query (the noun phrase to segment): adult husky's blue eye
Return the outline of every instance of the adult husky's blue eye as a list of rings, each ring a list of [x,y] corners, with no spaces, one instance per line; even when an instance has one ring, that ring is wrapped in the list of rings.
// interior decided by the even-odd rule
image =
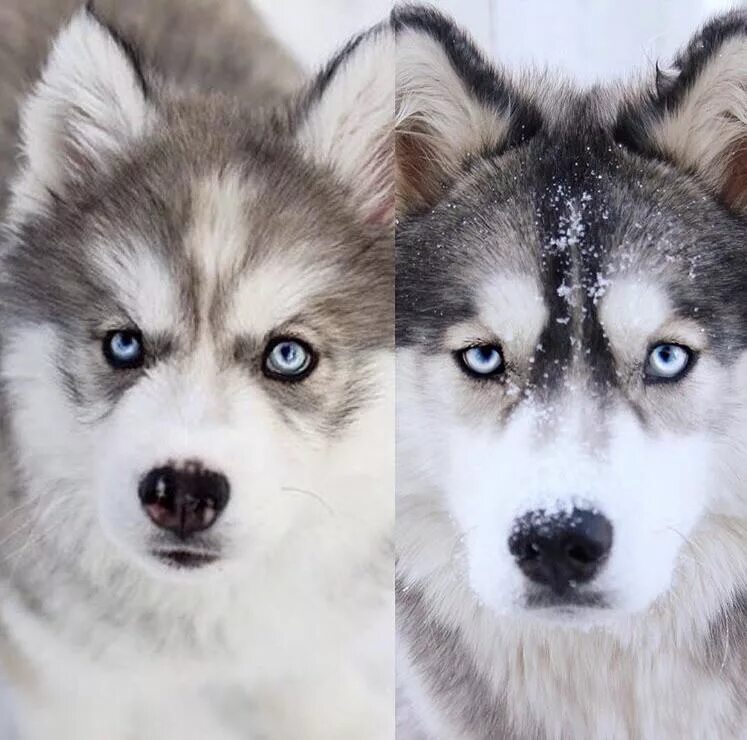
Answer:
[[[648,378],[656,380],[677,380],[684,376],[690,366],[693,355],[692,350],[683,345],[668,343],[662,343],[653,347],[648,356],[645,372]]]
[[[467,371],[473,374],[481,376],[493,376],[501,373],[504,369],[504,363],[502,354],[500,348],[494,345],[476,345],[466,349],[461,352],[460,357],[461,363]]]
[[[270,377],[282,380],[300,380],[308,376],[315,366],[316,359],[311,347],[297,339],[281,338],[272,341],[267,347],[265,352],[264,371]]]
[[[111,366],[117,369],[133,369],[141,366],[144,361],[144,349],[142,335],[138,330],[121,330],[109,332],[104,339],[103,348],[105,357]]]

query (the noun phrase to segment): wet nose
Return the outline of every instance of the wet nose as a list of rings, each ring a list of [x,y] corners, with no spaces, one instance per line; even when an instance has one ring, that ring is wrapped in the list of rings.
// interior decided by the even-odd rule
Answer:
[[[141,480],[139,486],[139,497],[144,510],[155,525],[162,529],[173,533],[183,540],[196,533],[210,528],[227,505],[230,495],[230,485],[228,479],[220,473],[205,469],[198,463],[189,462],[181,466],[169,465],[152,469]]]
[[[613,537],[613,528],[608,519],[598,512],[574,508],[570,513],[548,514],[542,510],[532,511],[517,519],[508,542],[509,549],[521,571],[531,581],[551,588],[554,593],[562,595],[577,584],[589,582],[596,576],[611,550]]]

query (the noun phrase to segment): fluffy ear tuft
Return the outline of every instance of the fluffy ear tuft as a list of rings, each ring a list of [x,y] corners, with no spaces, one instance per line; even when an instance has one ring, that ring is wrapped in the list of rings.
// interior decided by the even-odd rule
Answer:
[[[507,79],[484,58],[469,38],[447,18],[431,8],[403,5],[393,11],[392,20],[396,33],[397,78],[396,83],[396,170],[398,211],[401,215],[435,205],[468,158],[494,153],[532,137],[542,125],[540,113],[530,101],[521,98]]]
[[[704,26],[676,58],[671,70],[663,72],[657,67],[655,78],[643,94],[627,102],[618,115],[616,137],[622,144],[642,153],[667,159],[683,169],[693,172],[728,206],[738,211],[747,211],[747,10],[736,10],[716,18]]]
[[[394,45],[393,35],[387,26],[380,25],[351,41],[322,71],[307,92],[303,102],[303,112],[298,131],[298,141],[303,151],[313,160],[330,166],[350,189],[365,223],[389,228],[393,222],[393,139]]]
[[[13,189],[13,211],[23,211],[25,202],[32,201],[35,208],[48,201],[50,192],[61,196],[67,187],[94,170],[106,167],[107,157],[123,149],[126,144],[143,133],[155,111],[148,100],[147,85],[135,53],[117,33],[98,20],[91,9],[78,11],[56,39],[39,81],[21,107],[21,133],[24,168]]]

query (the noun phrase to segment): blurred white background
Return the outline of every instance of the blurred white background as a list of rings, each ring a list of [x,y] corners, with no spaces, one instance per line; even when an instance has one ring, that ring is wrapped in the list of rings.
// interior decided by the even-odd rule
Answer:
[[[634,69],[658,59],[666,63],[702,22],[714,13],[739,5],[738,0],[433,0],[432,4],[451,14],[472,33],[485,51],[510,66],[532,63],[560,68],[585,83],[627,75]],[[272,27],[290,46],[308,69],[318,66],[349,36],[385,17],[391,0],[255,0]]]
[[[713,14],[739,5],[738,0],[448,0],[438,0],[434,4],[452,14],[470,29],[486,51],[509,66],[524,65],[532,62],[562,69],[584,83],[624,76],[643,64],[670,60],[677,48],[686,42],[699,25]]]
[[[309,70],[317,69],[352,36],[386,18],[393,4],[391,0],[250,0],[258,9],[278,37],[285,41],[300,62]],[[464,0],[468,5],[470,0]]]

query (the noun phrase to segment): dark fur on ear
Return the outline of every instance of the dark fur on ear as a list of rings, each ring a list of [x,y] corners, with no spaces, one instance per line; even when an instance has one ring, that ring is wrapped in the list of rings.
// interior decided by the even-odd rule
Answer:
[[[356,37],[343,47],[310,84],[300,98],[300,103],[292,118],[291,128],[302,150],[309,159],[329,167],[351,193],[353,204],[365,224],[377,230],[391,231],[394,215],[394,201],[392,175],[393,146],[394,46],[393,33],[388,24],[380,24]]]
[[[320,100],[328,86],[340,69],[355,51],[359,45],[369,34],[373,33],[375,29],[370,30],[359,34],[346,43],[324,66],[314,79],[311,85],[308,87],[303,99],[303,109],[307,110]]]
[[[487,61],[468,36],[444,16],[432,9],[405,5],[392,10],[391,18],[396,33],[400,34],[407,29],[427,33],[441,45],[455,71],[467,87],[472,96],[481,104],[493,108],[500,116],[510,115],[510,129],[504,143],[506,147],[520,144],[535,135],[542,125],[541,114],[532,103],[519,97],[512,85]]]
[[[145,98],[150,97],[149,85],[145,75],[143,58],[139,50],[132,40],[125,37],[122,32],[101,16],[95,6],[95,0],[89,0],[84,7],[88,16],[101,25],[118,45],[129,60],[131,64]]]
[[[520,95],[508,78],[486,60],[469,37],[444,15],[429,7],[402,5],[394,9],[391,18],[397,41],[396,147],[399,211],[406,213],[430,207],[439,199],[467,160],[475,157],[496,155],[533,137],[543,127],[542,115],[532,101]]]
[[[66,198],[77,183],[98,173],[107,171],[113,156],[142,134],[156,120],[157,108],[148,97],[148,87],[136,49],[98,17],[90,4],[86,8],[79,10],[61,30],[55,39],[41,75],[21,105],[20,116],[22,167],[12,187],[11,209],[18,217],[28,208],[36,209]]]
[[[747,206],[747,10],[735,10],[710,20],[675,58],[671,69],[664,71],[657,64],[653,80],[649,87],[626,101],[619,110],[614,131],[615,139],[625,147],[642,155],[665,160],[696,174],[730,207],[741,210]]]

